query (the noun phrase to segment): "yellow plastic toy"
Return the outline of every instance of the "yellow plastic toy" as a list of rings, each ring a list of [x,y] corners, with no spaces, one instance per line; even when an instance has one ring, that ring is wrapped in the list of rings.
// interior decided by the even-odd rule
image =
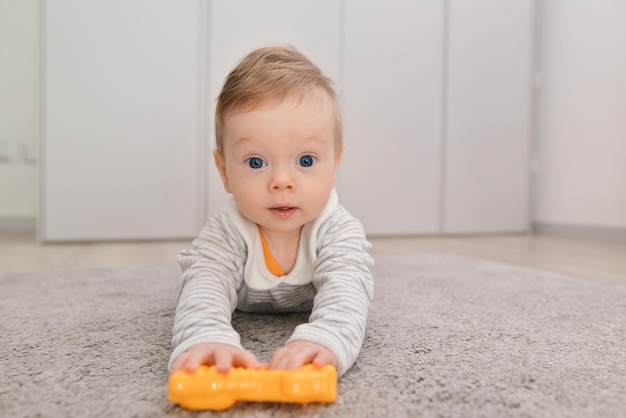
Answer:
[[[270,402],[285,402],[303,404],[315,402],[331,403],[335,401],[337,388],[337,376],[336,371],[330,364],[321,369],[309,364],[297,370],[282,370],[272,371],[265,369],[260,370],[241,368],[233,368],[226,374],[219,373],[214,366],[201,366],[191,374],[181,370],[170,376],[168,384],[168,397],[170,401],[190,410],[208,410],[221,411],[229,408],[239,401]]]

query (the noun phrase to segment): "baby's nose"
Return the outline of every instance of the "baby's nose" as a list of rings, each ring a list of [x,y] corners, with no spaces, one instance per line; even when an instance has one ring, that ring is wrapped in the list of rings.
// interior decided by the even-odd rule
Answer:
[[[275,171],[273,178],[270,184],[270,188],[272,191],[293,190],[295,186],[293,179],[288,170],[284,169]]]

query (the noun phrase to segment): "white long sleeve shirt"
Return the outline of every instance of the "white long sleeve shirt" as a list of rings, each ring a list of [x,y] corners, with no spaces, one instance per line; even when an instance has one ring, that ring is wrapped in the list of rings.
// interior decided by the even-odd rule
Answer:
[[[169,363],[170,367],[176,357],[194,345],[203,342],[222,343],[241,348],[239,336],[230,323],[233,310],[263,313],[312,311],[308,323],[298,325],[288,342],[302,339],[326,346],[338,358],[338,374],[343,375],[352,365],[358,356],[364,337],[368,308],[373,296],[372,258],[366,253],[369,246],[361,224],[340,205],[334,189],[325,208],[317,219],[303,227],[295,266],[289,274],[279,277],[272,274],[266,266],[261,241],[256,224],[243,217],[232,200],[221,212],[211,218],[193,243],[193,249],[180,251],[178,261],[183,271],[178,285],[176,310],[172,342],[174,348]]]

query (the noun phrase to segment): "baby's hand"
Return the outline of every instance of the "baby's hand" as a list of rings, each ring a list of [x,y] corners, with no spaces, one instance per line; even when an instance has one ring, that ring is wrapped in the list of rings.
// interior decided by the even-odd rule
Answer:
[[[258,369],[265,365],[261,364],[252,352],[225,344],[211,343],[200,343],[193,346],[188,350],[177,357],[173,363],[170,372],[172,374],[184,368],[188,372],[194,372],[200,365],[205,364],[210,366],[215,365],[217,370],[223,374],[227,374],[231,367],[244,367]]]
[[[334,354],[324,346],[309,341],[297,340],[277,350],[273,355],[269,363],[269,370],[292,370],[297,369],[307,364],[312,364],[318,367],[322,367],[328,364],[332,365],[336,369],[338,369],[338,363]]]

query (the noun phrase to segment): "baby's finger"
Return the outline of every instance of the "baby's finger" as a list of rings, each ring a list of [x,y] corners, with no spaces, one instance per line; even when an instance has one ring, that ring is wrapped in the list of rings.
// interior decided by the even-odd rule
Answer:
[[[285,363],[283,369],[288,370],[294,370],[299,368],[306,364],[311,363],[315,357],[318,352],[307,347],[299,350],[290,350]]]
[[[184,365],[185,370],[190,373],[196,371],[200,365],[205,364],[210,365],[214,359],[213,352],[209,351],[197,350],[191,350],[187,353],[188,356]]]
[[[311,361],[315,355],[315,351],[310,349],[307,347],[303,347],[287,346],[270,368],[277,370],[292,370],[297,369]]]
[[[288,347],[284,346],[275,351],[270,360],[268,368],[271,370],[279,370],[279,363],[280,365],[287,349],[287,348]]]
[[[225,350],[216,350],[214,354],[215,366],[218,372],[224,374],[228,373],[233,364],[233,355],[231,351],[227,349]]]
[[[247,367],[257,369],[264,367],[264,364],[258,361],[255,355],[251,352],[247,350],[242,350],[236,354],[233,362],[235,366]]]
[[[170,374],[176,373],[178,371],[183,368],[183,366],[187,360],[188,354],[189,353],[185,352],[179,355],[172,364],[171,368],[170,369]]]
[[[318,353],[312,361],[312,364],[316,366],[317,367],[323,367],[329,364],[335,368],[336,370],[338,367],[336,363],[334,355],[332,353],[325,351],[323,351]]]

